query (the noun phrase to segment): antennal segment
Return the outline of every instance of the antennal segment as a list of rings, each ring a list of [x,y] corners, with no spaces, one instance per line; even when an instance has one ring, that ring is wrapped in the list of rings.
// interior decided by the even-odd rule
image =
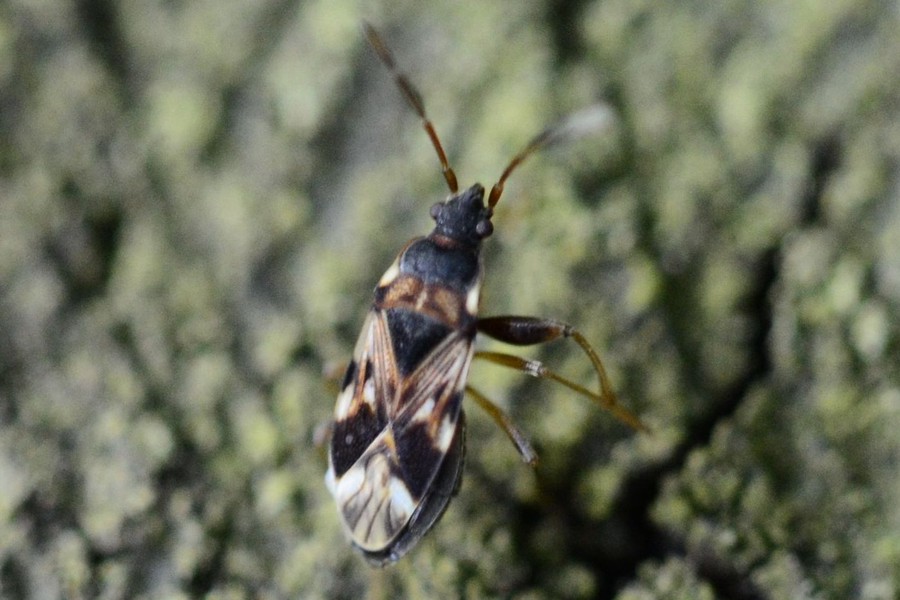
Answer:
[[[544,130],[533,138],[522,151],[515,155],[492,188],[488,200],[488,207],[493,208],[498,202],[503,192],[505,183],[509,176],[524,160],[537,151],[555,144],[574,140],[587,135],[597,133],[610,127],[615,119],[615,114],[607,104],[595,104],[570,115],[558,123]]]
[[[426,114],[420,93],[403,73],[398,70],[392,54],[382,37],[374,27],[364,20],[362,26],[365,35],[369,43],[380,59],[394,77],[396,83],[407,102],[417,114],[437,153],[442,169],[443,174],[451,193],[455,195],[458,191],[458,182],[454,171],[450,165],[441,143],[432,123]]]

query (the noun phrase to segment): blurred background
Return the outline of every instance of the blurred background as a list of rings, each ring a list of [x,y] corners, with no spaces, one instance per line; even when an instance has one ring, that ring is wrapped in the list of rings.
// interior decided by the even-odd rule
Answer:
[[[900,598],[900,168],[900,7],[876,0],[639,2],[616,0],[461,2],[8,0],[0,5],[0,596],[7,598],[732,598]],[[653,428],[638,435],[561,386],[486,365],[474,365],[470,381],[508,410],[542,457],[536,470],[524,466],[503,432],[471,404],[465,482],[443,519],[395,568],[373,572],[345,541],[323,479],[327,459],[314,439],[332,413],[334,398],[322,371],[349,358],[376,281],[408,238],[429,231],[428,208],[448,193],[429,141],[359,31],[362,17],[376,24],[419,89],[463,186],[493,183],[512,155],[544,126],[583,106],[606,101],[618,117],[608,132],[535,155],[510,179],[487,244],[483,313],[556,317],[578,326],[601,353],[622,401]],[[593,370],[576,345],[562,341],[522,351],[587,386],[595,385]]]

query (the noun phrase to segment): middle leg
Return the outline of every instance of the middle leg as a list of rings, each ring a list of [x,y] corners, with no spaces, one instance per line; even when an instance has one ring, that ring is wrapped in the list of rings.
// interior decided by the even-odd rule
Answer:
[[[545,318],[514,316],[499,316],[479,319],[477,323],[478,331],[504,343],[523,346],[544,343],[564,337],[573,339],[589,357],[598,376],[600,386],[599,395],[545,367],[540,361],[525,359],[511,354],[479,351],[475,353],[475,357],[503,366],[517,370],[534,377],[553,380],[594,401],[621,421],[638,431],[649,431],[637,416],[620,404],[602,362],[594,349],[582,334],[572,326],[563,322]]]

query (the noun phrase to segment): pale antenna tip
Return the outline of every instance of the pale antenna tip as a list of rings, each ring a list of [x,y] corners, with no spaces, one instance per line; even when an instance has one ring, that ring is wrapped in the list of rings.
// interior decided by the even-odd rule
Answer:
[[[616,115],[610,105],[603,103],[599,103],[584,108],[570,115],[548,132],[548,143],[554,143],[575,140],[590,135],[594,135],[607,131],[613,127],[616,121]]]

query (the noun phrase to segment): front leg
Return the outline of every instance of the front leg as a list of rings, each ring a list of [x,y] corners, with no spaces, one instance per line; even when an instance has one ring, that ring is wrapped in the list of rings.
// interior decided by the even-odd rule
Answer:
[[[524,359],[514,355],[492,352],[476,352],[475,357],[520,371],[535,377],[554,380],[589,398],[611,413],[622,422],[639,431],[649,431],[639,418],[620,404],[610,382],[604,367],[597,353],[580,332],[569,324],[556,320],[533,317],[513,316],[484,317],[477,321],[477,328],[479,332],[504,343],[523,346],[544,343],[564,337],[573,339],[589,357],[598,375],[600,386],[599,394],[594,393],[568,379],[548,369],[539,361]]]

